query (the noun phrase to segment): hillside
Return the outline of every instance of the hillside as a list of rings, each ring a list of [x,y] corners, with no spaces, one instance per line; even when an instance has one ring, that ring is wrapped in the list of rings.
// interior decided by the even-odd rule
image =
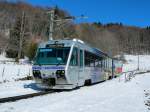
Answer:
[[[61,27],[55,24],[54,35],[54,39],[56,39],[61,38],[59,39],[68,38],[78,38],[83,40],[91,44],[92,46],[97,47],[111,55],[124,54],[124,53],[131,54],[138,54],[136,53],[144,54],[148,54],[150,51],[150,29],[149,27],[145,28],[140,28],[132,26],[128,26],[124,25],[121,23],[113,23],[103,24],[99,22],[91,23],[84,23],[76,24],[72,22],[65,22],[65,24],[61,25]],[[35,7],[31,5],[24,3],[20,2],[14,3],[4,2],[0,2],[0,17],[1,15],[0,22],[0,51],[4,50],[8,52],[10,57],[17,57],[17,54],[19,50],[19,43],[20,37],[22,33],[20,32],[24,32],[23,39],[23,45],[22,56],[30,54],[28,52],[29,46],[33,43],[39,43],[39,42],[48,40],[49,24],[49,17],[47,13],[48,10],[51,10],[51,7]],[[67,12],[62,10],[57,7],[55,13],[59,19],[70,15]],[[23,20],[23,31],[21,31],[21,23]]]

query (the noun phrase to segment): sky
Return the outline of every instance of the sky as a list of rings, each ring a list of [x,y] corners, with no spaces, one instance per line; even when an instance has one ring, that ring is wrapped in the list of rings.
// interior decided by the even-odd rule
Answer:
[[[73,16],[77,16],[84,15],[88,17],[87,19],[78,20],[77,22],[100,22],[104,24],[112,22],[120,22],[124,24],[125,25],[143,27],[150,26],[150,0],[25,0],[29,3],[35,6],[41,6],[43,7],[48,6],[52,7],[57,5],[59,7],[62,9],[66,10],[68,12]]]

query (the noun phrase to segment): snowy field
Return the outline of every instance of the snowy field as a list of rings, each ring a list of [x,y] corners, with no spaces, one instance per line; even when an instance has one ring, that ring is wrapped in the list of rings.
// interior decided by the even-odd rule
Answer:
[[[0,64],[0,82],[3,82],[8,81],[6,82],[10,81],[14,81],[15,79],[22,78],[28,76],[32,74],[31,65],[20,65],[11,63],[9,64]]]
[[[144,104],[145,99],[144,94],[144,90],[146,90],[150,89],[150,74],[143,74],[137,76],[129,82],[124,83],[123,76],[119,82],[119,78],[102,83],[91,86],[85,87],[87,86],[80,88],[81,89],[71,91],[58,93],[54,93],[47,95],[24,100],[22,100],[11,103],[0,104],[0,112],[148,112],[147,108]]]
[[[13,62],[10,61],[14,61],[14,59],[10,59],[5,57],[1,55],[0,56],[0,82],[7,82],[14,81],[15,79],[27,77],[27,76],[32,75],[31,65],[27,64],[26,65],[24,64],[17,64]],[[5,62],[5,64],[3,63],[1,62]]]
[[[0,84],[0,98],[10,97],[13,96],[24,95],[25,94],[34,93],[38,92],[38,90],[35,85],[34,81],[30,81],[32,80],[28,81],[23,81],[11,82],[13,81],[9,82]]]
[[[127,64],[126,62],[123,67],[123,71],[127,71],[136,70],[138,67],[138,56],[136,55],[125,55],[125,59],[127,60]],[[139,55],[139,69],[142,71],[146,70],[150,70],[150,55]]]
[[[9,103],[0,104],[0,112],[150,112],[144,102],[148,99],[145,96],[145,91],[146,91],[150,92],[150,73],[147,73],[143,74],[139,74],[134,77],[131,81],[126,82],[125,80],[125,76],[123,75],[115,79],[106,81],[95,85],[82,87],[79,89],[71,91],[66,91],[58,93],[53,93],[48,95],[31,98]],[[19,81],[17,82],[11,81],[9,82],[0,84],[0,98],[12,95],[19,95],[29,93],[37,92],[36,88],[35,87],[35,83],[32,81]],[[127,61],[127,63],[123,65],[123,71],[128,71],[137,69],[137,56],[126,55],[125,57]],[[150,70],[150,56],[142,56],[141,54],[140,59],[140,70]],[[20,71],[21,72],[21,68]]]

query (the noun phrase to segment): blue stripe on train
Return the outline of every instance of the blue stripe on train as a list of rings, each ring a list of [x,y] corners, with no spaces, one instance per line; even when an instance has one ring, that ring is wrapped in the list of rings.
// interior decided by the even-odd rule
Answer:
[[[64,70],[65,68],[66,67],[62,67],[60,66],[61,67],[54,66],[46,67],[48,66],[43,67],[45,66],[38,67],[34,66],[31,68],[34,70],[46,70],[55,69]]]

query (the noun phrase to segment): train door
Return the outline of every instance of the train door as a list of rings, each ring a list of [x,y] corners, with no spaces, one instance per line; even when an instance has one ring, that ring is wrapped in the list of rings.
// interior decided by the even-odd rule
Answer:
[[[79,57],[78,52],[78,48],[76,47],[74,47],[71,55],[71,58],[68,70],[68,74],[70,78],[71,83],[75,85],[76,87],[78,83],[78,81],[79,77],[78,79],[79,73],[79,65],[78,61],[79,63],[78,59],[79,61],[78,55]]]
[[[84,71],[84,53],[82,49],[79,49],[79,66],[78,79],[78,85],[80,86],[84,85],[85,78],[83,77],[85,76]]]

